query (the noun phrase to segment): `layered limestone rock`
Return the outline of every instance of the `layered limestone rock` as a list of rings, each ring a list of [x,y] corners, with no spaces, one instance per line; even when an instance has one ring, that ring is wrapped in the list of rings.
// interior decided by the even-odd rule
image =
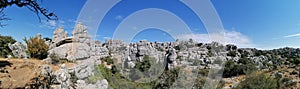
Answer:
[[[78,23],[75,27],[72,33],[73,39],[74,42],[85,43],[89,44],[90,42],[90,36],[87,31],[87,27],[82,24],[83,23]]]
[[[78,24],[77,24],[73,31],[72,35],[73,35],[72,37],[68,37],[68,33],[63,30],[65,29],[59,28],[58,28],[54,31],[52,41],[53,39],[51,46],[50,45],[49,55],[53,54],[57,56],[60,59],[66,59],[69,61],[81,60],[89,58],[92,54],[91,51],[90,42],[90,38],[87,32],[87,28],[83,25],[80,23]]]

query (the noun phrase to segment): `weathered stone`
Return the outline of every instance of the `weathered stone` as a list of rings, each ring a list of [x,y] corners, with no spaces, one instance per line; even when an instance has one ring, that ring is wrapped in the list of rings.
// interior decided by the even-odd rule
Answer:
[[[69,44],[65,44],[58,47],[52,48],[54,49],[49,50],[49,55],[53,54],[58,55],[56,56],[60,59],[67,59],[68,61],[72,61],[85,59],[89,58],[91,54],[90,52],[90,48],[87,44],[77,43],[67,43]]]
[[[90,41],[90,36],[87,31],[87,27],[82,24],[83,23],[80,23],[76,24],[76,25],[72,33],[73,39],[74,42],[85,43],[89,44],[91,40]]]
[[[76,64],[75,71],[75,75],[78,79],[83,80],[87,78],[88,77],[93,74],[94,70],[94,60],[90,59],[89,59],[82,61],[82,62],[77,65]]]
[[[18,58],[22,58],[27,59],[28,57],[27,52],[26,54],[27,47],[20,42],[17,42],[13,44],[8,44],[9,48],[11,49],[14,56]]]
[[[66,64],[62,64],[60,69],[55,72],[54,75],[56,76],[56,80],[59,84],[59,87],[57,88],[62,89],[72,89],[71,85],[70,87],[71,83],[71,79],[70,81],[71,76],[68,71],[68,70],[65,65]]]
[[[63,30],[65,29],[61,28],[56,28],[56,29],[53,33],[53,35],[52,42],[56,43],[62,40],[63,39],[68,37],[68,33]]]

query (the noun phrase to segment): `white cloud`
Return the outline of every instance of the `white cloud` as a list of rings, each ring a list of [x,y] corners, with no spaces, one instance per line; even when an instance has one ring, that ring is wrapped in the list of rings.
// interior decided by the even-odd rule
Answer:
[[[111,37],[103,37],[103,39],[111,39]]]
[[[245,35],[239,32],[233,31],[225,31],[225,37],[223,37],[219,35],[215,35],[213,36],[219,38],[223,38],[225,39],[225,43],[228,44],[233,44],[243,48],[246,47],[253,47],[255,46],[249,38]],[[187,40],[191,38],[194,40],[198,42],[205,43],[210,43],[211,41],[210,36],[207,34],[182,34],[184,35],[180,35],[178,38],[182,40]]]
[[[47,20],[49,21],[45,20],[42,20],[41,25],[39,25],[40,28],[53,29],[55,29],[57,27],[67,27],[65,26],[66,22],[62,20],[54,21],[56,20]]]
[[[122,20],[123,18],[123,16],[119,15],[118,15],[114,18],[117,20]]]
[[[47,22],[50,24],[48,25],[52,26],[56,26],[56,21],[52,20],[51,20]]]
[[[300,33],[296,34],[293,34],[284,36],[285,38],[296,37],[300,37]]]

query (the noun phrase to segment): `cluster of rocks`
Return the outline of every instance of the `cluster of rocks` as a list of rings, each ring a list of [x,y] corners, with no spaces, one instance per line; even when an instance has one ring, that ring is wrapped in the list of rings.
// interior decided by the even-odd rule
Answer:
[[[72,87],[68,87],[71,85],[77,85],[73,87],[72,88],[89,89],[104,89],[108,88],[108,84],[106,80],[105,79],[99,80],[94,84],[89,84],[87,80],[88,77],[94,75],[94,73],[95,67],[94,69],[95,64],[100,64],[101,62],[101,58],[109,56],[109,52],[107,48],[103,46],[101,42],[99,41],[92,41],[87,31],[87,27],[83,25],[79,22],[75,27],[72,33],[72,36],[68,36],[68,32],[64,31],[64,29],[62,28],[57,28],[53,33],[53,35],[52,42],[49,42],[49,45],[48,58],[44,59],[45,61],[49,63],[53,63],[53,61],[60,60],[66,60],[72,62],[76,63],[75,64],[74,66],[70,68],[66,68],[63,64],[60,69],[54,73],[56,77],[57,82],[58,86],[52,85],[57,89],[68,89]],[[75,82],[70,81],[72,78],[77,80]],[[73,76],[70,75],[73,74]]]
[[[72,33],[72,36],[68,36],[68,32],[67,32],[62,28],[58,28],[53,32],[53,36],[52,41],[45,41],[49,45],[48,58],[44,60],[47,61],[59,60],[65,60],[76,63],[75,67],[70,68],[66,68],[63,64],[60,69],[53,74],[58,85],[55,88],[60,89],[74,88],[68,86],[72,85],[71,78],[71,73],[73,73],[77,80],[75,84],[79,88],[87,89],[100,88],[104,89],[108,88],[108,83],[106,79],[99,80],[94,84],[88,84],[86,80],[90,76],[94,75],[95,67],[94,69],[95,64],[99,64],[103,63],[101,59],[107,57],[111,57],[114,61],[114,65],[121,65],[122,69],[131,69],[135,67],[137,62],[143,62],[145,57],[148,56],[157,63],[161,63],[166,64],[166,68],[169,69],[175,68],[177,66],[189,66],[195,68],[202,68],[206,67],[211,68],[219,68],[222,66],[219,64],[214,64],[218,61],[215,59],[219,59],[222,61],[233,60],[236,62],[243,58],[247,58],[252,61],[256,64],[258,68],[264,68],[268,65],[262,64],[265,62],[271,64],[278,64],[273,61],[269,61],[270,57],[265,55],[257,55],[257,53],[262,51],[252,48],[242,48],[238,49],[235,45],[228,45],[224,46],[216,42],[208,43],[199,43],[195,42],[191,39],[187,41],[176,40],[176,42],[166,42],[162,43],[158,42],[149,42],[145,40],[135,43],[130,43],[128,44],[120,40],[106,40],[105,44],[100,41],[95,40],[91,40],[91,36],[88,34],[87,27],[80,23],[78,23],[75,27]],[[22,58],[27,58],[26,51],[26,46],[22,45],[22,44],[18,42],[9,46],[13,50],[13,54],[17,57]],[[49,69],[44,69],[46,70],[45,74],[50,73]],[[300,52],[299,50],[295,50],[295,52]],[[50,55],[55,55],[55,58],[54,58]],[[299,53],[296,55],[300,56]]]

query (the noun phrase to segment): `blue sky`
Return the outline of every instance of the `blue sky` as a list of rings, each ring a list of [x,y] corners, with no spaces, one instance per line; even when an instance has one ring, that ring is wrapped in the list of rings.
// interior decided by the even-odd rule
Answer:
[[[300,5],[300,0],[290,0],[286,1],[278,0],[212,0],[212,3],[217,11],[225,29],[226,35],[225,37],[230,43],[235,44],[241,47],[254,47],[264,49],[269,49],[283,47],[287,46],[292,47],[300,47],[300,11],[299,13]],[[30,12],[27,8],[19,8],[14,6],[6,8],[5,12],[11,20],[3,22],[9,25],[2,28],[0,28],[0,35],[9,35],[20,41],[25,37],[35,36],[37,33],[41,33],[45,37],[52,37],[53,30],[57,27],[62,27],[70,33],[72,32],[74,25],[82,7],[86,1],[84,0],[46,0],[48,1],[43,1],[42,6],[47,8],[59,16],[59,21],[51,21],[47,22],[43,17],[41,23],[34,13]],[[110,38],[117,27],[128,15],[142,9],[153,8],[159,8],[170,11],[182,19],[190,28],[194,34],[194,39],[200,42],[208,42],[207,33],[200,19],[186,6],[182,3],[176,0],[124,0],[118,4],[109,11],[100,25],[97,34],[97,39],[104,41],[105,39]],[[174,40],[169,34],[158,29],[148,29],[136,35],[133,41],[137,41],[142,39],[146,39],[150,41],[160,41],[165,42]],[[191,34],[183,34],[181,38],[185,39],[191,37]]]

